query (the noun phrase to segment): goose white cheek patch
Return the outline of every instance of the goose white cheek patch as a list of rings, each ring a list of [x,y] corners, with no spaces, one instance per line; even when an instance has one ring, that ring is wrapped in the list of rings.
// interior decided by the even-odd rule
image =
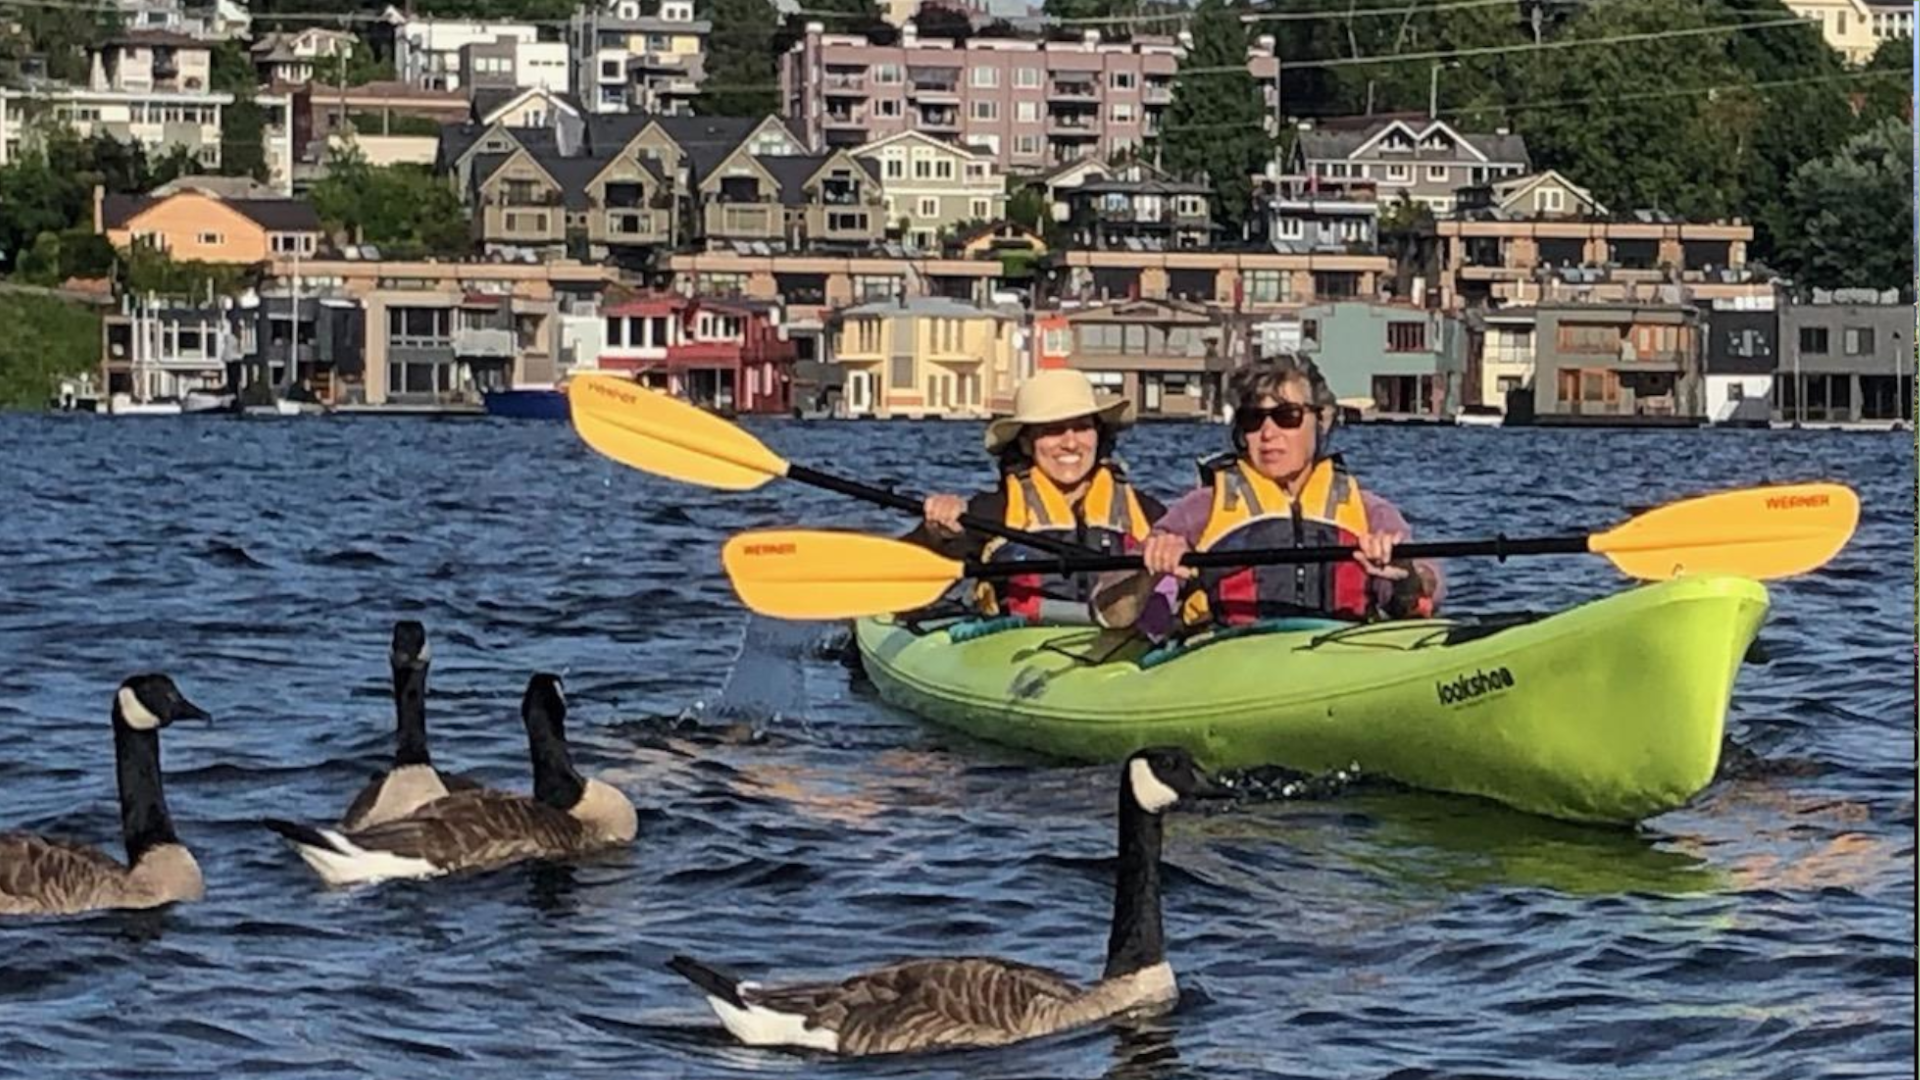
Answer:
[[[1145,760],[1134,760],[1129,767],[1129,783],[1134,799],[1141,808],[1150,813],[1159,813],[1179,801],[1178,793],[1166,784],[1154,773],[1150,764]]]
[[[155,730],[161,726],[160,719],[142,703],[130,687],[122,687],[118,692],[118,702],[123,719],[129,727],[141,730]]]

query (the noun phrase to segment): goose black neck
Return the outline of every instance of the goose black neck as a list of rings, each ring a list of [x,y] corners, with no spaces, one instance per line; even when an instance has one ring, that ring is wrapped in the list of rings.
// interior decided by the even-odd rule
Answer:
[[[569,811],[578,804],[584,792],[584,781],[574,767],[566,741],[561,717],[543,708],[535,708],[525,718],[528,733],[536,799],[558,810]]]
[[[114,728],[118,786],[125,844],[130,865],[137,863],[146,852],[157,846],[179,842],[163,794],[158,731],[138,730],[127,725],[116,713]]]
[[[392,668],[394,700],[396,711],[396,749],[394,761],[396,767],[431,764],[427,743],[425,706],[424,702],[429,668],[425,664],[409,665],[395,664]]]
[[[1128,784],[1122,783],[1119,800],[1118,852],[1113,918],[1104,978],[1116,978],[1159,964],[1165,960],[1159,881],[1159,865],[1163,836],[1161,816],[1144,811],[1135,800]]]

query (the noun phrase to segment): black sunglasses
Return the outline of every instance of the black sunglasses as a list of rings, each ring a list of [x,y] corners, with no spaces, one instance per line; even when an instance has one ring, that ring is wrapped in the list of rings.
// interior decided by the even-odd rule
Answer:
[[[1283,402],[1275,406],[1267,407],[1248,405],[1237,408],[1234,413],[1234,423],[1239,430],[1247,434],[1257,433],[1267,420],[1271,419],[1280,429],[1291,430],[1301,428],[1309,415],[1317,415],[1319,408],[1291,402]]]

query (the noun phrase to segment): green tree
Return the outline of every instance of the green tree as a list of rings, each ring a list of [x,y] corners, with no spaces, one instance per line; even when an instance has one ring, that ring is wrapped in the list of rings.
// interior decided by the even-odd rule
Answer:
[[[56,390],[58,379],[95,369],[100,362],[101,322],[98,311],[52,297],[0,292],[0,323],[9,329],[0,339],[0,408],[23,409],[43,407]]]
[[[699,16],[711,20],[713,29],[707,43],[705,90],[695,103],[702,114],[728,116],[758,116],[779,110],[778,77],[772,43],[779,24],[777,12],[768,0],[705,0]]]
[[[56,286],[73,277],[93,278],[106,276],[113,267],[115,253],[105,238],[84,227],[74,227],[58,232],[41,232],[18,262],[15,276],[26,283],[47,286]]]
[[[246,46],[236,41],[223,41],[213,49],[210,82],[215,91],[233,94],[234,102],[222,111],[221,174],[231,176],[248,176],[263,181],[269,176],[266,159],[264,110],[253,100],[258,78]]]
[[[1687,218],[1714,220],[1752,211],[1743,201],[1743,141],[1758,119],[1751,94],[1709,94],[1705,88],[1740,83],[1743,74],[1727,57],[1730,34],[1701,37],[1657,39],[1532,54],[1520,82],[1525,104],[1553,106],[1520,110],[1515,126],[1524,134],[1536,166],[1559,169],[1616,211],[1656,207]],[[1620,0],[1590,7],[1568,23],[1568,33],[1584,37],[1629,35],[1705,25],[1699,9],[1658,0]],[[1700,87],[1701,93],[1648,98],[1649,73],[1672,73],[1661,91]]]
[[[1911,239],[1914,222],[1911,124],[1888,118],[1848,140],[1833,156],[1803,164],[1788,183],[1783,218],[1793,224],[1784,246],[1788,270],[1802,284],[1825,288],[1856,287],[1883,289],[1907,287],[1914,279]]]
[[[1863,79],[1856,86],[1859,103],[1859,120],[1864,128],[1890,118],[1910,118],[1912,81],[1914,76],[1913,53],[1914,42],[1911,37],[1903,36],[1882,41],[1864,70],[1871,76]]]
[[[379,245],[386,256],[405,257],[432,255],[454,257],[470,253],[472,245],[469,215],[450,188],[421,167],[407,165],[371,166],[355,151],[330,156],[326,177],[314,186],[309,197],[326,227],[346,234],[352,242]]]
[[[1247,67],[1246,39],[1238,5],[1230,7],[1221,0],[1201,0],[1192,20],[1193,45],[1177,70],[1158,148],[1161,167],[1181,177],[1206,178],[1214,190],[1216,220],[1237,230],[1251,213],[1252,177],[1271,159],[1272,144],[1265,132],[1266,109],[1257,86]]]

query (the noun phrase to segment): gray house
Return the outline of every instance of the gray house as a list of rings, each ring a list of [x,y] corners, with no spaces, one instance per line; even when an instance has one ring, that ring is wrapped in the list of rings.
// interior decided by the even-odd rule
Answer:
[[[1460,320],[1450,314],[1406,305],[1358,300],[1308,305],[1301,310],[1301,349],[1314,357],[1339,403],[1366,416],[1448,418],[1460,411],[1466,371],[1466,340]]]
[[[1378,187],[1378,203],[1389,206],[1403,196],[1442,215],[1454,210],[1460,189],[1483,186],[1506,177],[1523,175],[1531,171],[1531,161],[1523,138],[1502,128],[1491,134],[1462,133],[1441,119],[1375,118],[1358,126],[1327,120],[1319,126],[1301,126],[1287,171],[1328,180],[1372,179]]]
[[[1915,311],[1896,291],[1840,290],[1830,293],[1816,289],[1809,303],[1788,303],[1779,311],[1781,352],[1773,402],[1775,420],[1784,423],[1912,423]]]
[[[1696,307],[1680,304],[1549,303],[1536,307],[1533,422],[1541,424],[1693,425],[1704,418],[1701,350],[1702,316]]]

